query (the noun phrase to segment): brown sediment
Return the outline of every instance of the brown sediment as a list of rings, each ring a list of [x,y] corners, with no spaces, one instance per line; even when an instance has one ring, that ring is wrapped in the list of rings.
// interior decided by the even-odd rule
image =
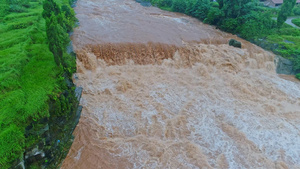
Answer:
[[[300,82],[299,79],[298,79],[293,75],[288,75],[280,74],[279,77],[283,78],[283,79],[298,83]]]
[[[183,15],[165,12],[152,7],[148,8],[139,7],[134,1],[124,0],[105,1],[87,0],[79,0],[77,10],[81,26],[75,30],[73,38],[77,56],[78,79],[73,79],[76,84],[83,87],[83,95],[80,103],[83,107],[82,116],[79,123],[74,132],[75,139],[67,157],[62,165],[62,169],[127,168],[263,168],[300,168],[300,84],[289,77],[278,76],[275,72],[274,55],[252,44],[227,33],[223,33]],[[91,27],[101,27],[106,34],[95,32],[85,24],[92,24],[93,19],[99,18],[116,26],[122,17],[129,24],[121,22],[129,27],[124,27],[124,34],[120,32],[120,39],[115,38],[113,33],[101,26],[100,22],[94,22]],[[179,26],[184,30],[204,30],[213,36],[203,33],[192,38],[191,33],[179,33],[177,25],[169,21],[170,17],[175,18],[187,19],[193,25]],[[143,29],[148,26],[132,24],[151,20],[146,16],[158,18],[160,22],[153,20],[153,27],[160,26],[167,29],[167,25],[173,26],[167,32],[153,29]],[[227,43],[230,38],[238,39],[243,45],[242,49],[231,47]],[[138,36],[145,32],[153,33],[153,39],[146,36]],[[137,36],[130,36],[125,35],[132,27],[136,28],[130,33]],[[143,17],[134,17],[133,13],[139,11]],[[108,12],[115,17],[106,16],[103,11]],[[95,33],[94,39],[86,38]],[[130,17],[136,21],[128,21]],[[128,9],[126,14],[122,9]],[[113,3],[111,7],[108,2]],[[101,41],[100,36],[104,36]]]
[[[181,47],[177,47],[174,45],[163,44],[157,43],[149,43],[145,44],[141,43],[113,43],[115,44],[109,43],[102,43],[104,44],[92,45],[88,45],[83,49],[77,52],[77,57],[80,62],[85,63],[85,66],[90,66],[88,62],[88,54],[93,53],[97,59],[101,59],[105,61],[107,65],[122,65],[126,63],[126,62],[130,60],[137,64],[143,65],[150,64],[161,64],[164,59],[172,58],[174,54]]]

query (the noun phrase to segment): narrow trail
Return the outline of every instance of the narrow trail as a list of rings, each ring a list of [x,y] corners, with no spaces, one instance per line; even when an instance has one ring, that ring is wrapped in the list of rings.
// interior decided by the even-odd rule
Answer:
[[[75,10],[81,26],[76,28],[72,37],[74,48],[77,54],[77,73],[74,82],[83,88],[81,103],[83,107],[82,117],[74,132],[75,139],[67,157],[62,165],[61,169],[136,168],[237,168],[300,168],[300,84],[290,76],[278,76],[275,72],[274,55],[250,43],[181,14],[166,12],[153,7],[146,8],[132,0],[78,0]],[[238,39],[244,44],[242,49],[231,47],[226,44],[230,38]]]
[[[296,25],[293,23],[292,22],[293,19],[299,18],[299,16],[294,16],[296,17],[288,17],[285,23],[286,23],[296,28],[300,29],[300,27]]]
[[[299,18],[299,16],[291,16],[293,17],[288,17],[286,21],[284,22],[287,23],[289,25],[294,26],[292,27],[300,29],[300,27],[299,27],[293,23],[292,22],[293,19]],[[272,17],[273,20],[277,20],[277,18],[276,17]]]

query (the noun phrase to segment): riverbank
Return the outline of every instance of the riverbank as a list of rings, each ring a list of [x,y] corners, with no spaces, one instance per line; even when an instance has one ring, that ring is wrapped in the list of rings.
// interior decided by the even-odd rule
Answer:
[[[275,11],[273,9],[264,7],[261,3],[252,3],[248,0],[247,7],[243,6],[239,8],[234,8],[235,4],[229,1],[225,4],[221,3],[206,1],[194,1],[188,0],[184,2],[183,1],[171,0],[167,1],[163,0],[143,0],[149,2],[150,2],[154,5],[166,10],[170,11],[183,13],[196,18],[204,22],[212,25],[216,25],[218,29],[235,34],[261,47],[289,60],[293,63],[293,69],[287,74],[299,74],[295,76],[300,78],[300,54],[299,50],[300,42],[300,29],[291,26],[285,23],[278,28],[276,21],[272,17]],[[299,9],[298,6],[294,12]]]
[[[64,157],[72,141],[72,132],[80,115],[78,108],[79,93],[75,94],[75,86],[72,82],[67,74],[74,70],[73,66],[68,67],[68,73],[61,67],[56,64],[54,60],[54,55],[50,52],[48,44],[49,40],[46,34],[46,26],[45,21],[42,16],[43,11],[43,3],[40,1],[0,1],[1,8],[0,13],[0,65],[2,65],[0,69],[0,164],[0,168],[56,168]],[[59,6],[69,6],[69,1],[60,1]],[[69,61],[76,59],[66,53],[64,58]]]

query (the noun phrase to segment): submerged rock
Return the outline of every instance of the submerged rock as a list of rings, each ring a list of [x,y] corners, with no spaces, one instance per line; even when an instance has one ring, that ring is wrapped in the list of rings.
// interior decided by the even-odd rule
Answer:
[[[241,42],[238,41],[234,39],[230,39],[229,44],[229,45],[234,47],[241,48]]]
[[[276,72],[279,74],[284,74],[289,75],[294,74],[293,67],[293,63],[292,61],[287,59],[280,56],[276,56],[274,60],[276,67]]]

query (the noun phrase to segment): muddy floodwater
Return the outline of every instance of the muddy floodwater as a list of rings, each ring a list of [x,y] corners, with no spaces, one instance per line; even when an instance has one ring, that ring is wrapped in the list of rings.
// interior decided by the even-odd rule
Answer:
[[[174,168],[190,169],[199,168],[232,168],[274,168],[279,169],[300,168],[300,82],[289,76],[280,76],[275,73],[274,55],[252,44],[181,14],[166,12],[154,7],[144,7],[133,0],[78,0],[75,10],[80,23],[72,36],[74,48],[77,54],[77,71],[74,81],[77,85],[83,87],[83,94],[80,103],[83,107],[82,116],[74,132],[75,138],[67,157],[62,164],[62,169],[103,169]],[[226,44],[231,37],[243,42],[243,49],[231,47]]]
[[[128,42],[137,43],[155,42],[179,45],[182,45],[182,41],[190,41],[194,40],[197,41],[208,38],[221,36],[222,32],[218,31],[213,27],[204,24],[192,18],[180,14],[163,11],[155,7],[144,7],[133,0],[78,0],[75,10],[80,23],[80,27],[76,29],[72,38],[76,48],[82,47],[87,44],[112,43]]]

